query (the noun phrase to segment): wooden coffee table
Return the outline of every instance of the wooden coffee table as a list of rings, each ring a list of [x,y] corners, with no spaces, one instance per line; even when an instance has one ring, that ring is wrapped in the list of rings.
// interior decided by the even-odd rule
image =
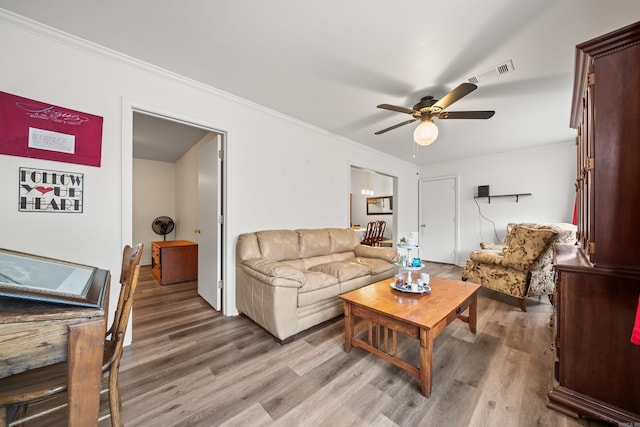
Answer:
[[[431,293],[422,295],[402,292],[391,288],[392,278],[344,294],[339,297],[344,301],[345,325],[345,351],[350,352],[352,346],[359,347],[379,356],[405,370],[420,381],[422,394],[427,397],[431,396],[432,382],[432,363],[433,341],[448,324],[457,318],[467,323],[471,332],[476,333],[477,311],[477,292],[481,285],[473,283],[435,277],[430,278]],[[419,368],[398,358],[397,347],[397,336],[398,332],[420,340]],[[368,339],[365,341],[354,336],[354,321],[356,317],[369,321]],[[468,308],[468,316],[461,315]]]

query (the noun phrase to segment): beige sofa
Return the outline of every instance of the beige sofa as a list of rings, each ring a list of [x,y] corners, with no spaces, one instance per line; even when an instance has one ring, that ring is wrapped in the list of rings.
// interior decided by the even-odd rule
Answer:
[[[577,226],[572,224],[562,223],[524,223],[516,224],[510,223],[507,227],[507,233],[504,244],[493,244],[481,243],[481,249],[471,252],[462,273],[463,280],[469,280],[496,291],[517,297],[521,311],[526,311],[525,298],[532,296],[548,295],[551,300],[556,289],[555,284],[553,266],[553,245],[560,244],[575,244]]]
[[[343,313],[343,305],[338,296],[343,293],[394,276],[396,252],[394,248],[362,246],[357,233],[349,229],[328,228],[324,229],[268,230],[239,235],[236,250],[236,302],[238,310],[271,333],[280,343],[290,342],[297,333]]]

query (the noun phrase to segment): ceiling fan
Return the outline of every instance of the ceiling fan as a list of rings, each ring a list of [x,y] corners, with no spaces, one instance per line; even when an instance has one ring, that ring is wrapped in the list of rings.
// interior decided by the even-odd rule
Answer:
[[[414,139],[417,144],[422,145],[428,145],[435,141],[438,135],[438,129],[433,121],[433,118],[444,119],[490,119],[495,113],[495,111],[464,111],[448,112],[444,110],[452,104],[475,90],[477,86],[471,83],[466,82],[459,85],[439,100],[434,99],[433,96],[425,96],[416,104],[411,108],[400,107],[388,104],[381,104],[376,107],[379,108],[412,115],[413,118],[376,132],[376,135],[382,134],[420,119],[421,123],[416,128],[414,132]]]

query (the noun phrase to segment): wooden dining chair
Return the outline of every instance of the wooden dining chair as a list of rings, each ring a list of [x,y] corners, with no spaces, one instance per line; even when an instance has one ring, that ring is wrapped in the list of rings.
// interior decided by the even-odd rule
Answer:
[[[54,397],[67,390],[67,361],[30,370],[0,379],[0,427],[15,426],[51,413],[68,405],[65,404],[56,406],[35,414],[25,416],[27,405],[50,398]],[[144,245],[140,243],[131,248],[128,244],[124,249],[121,272],[119,281],[121,286],[113,323],[105,335],[104,351],[102,373],[109,373],[107,382],[109,397],[109,404],[112,426],[122,426],[120,414],[121,405],[118,386],[119,367],[123,349],[124,338],[139,277],[140,261]]]
[[[361,244],[366,245],[373,245],[374,241],[374,237],[376,230],[376,223],[377,222],[373,221],[372,222],[368,222],[366,230],[363,238],[361,242]]]

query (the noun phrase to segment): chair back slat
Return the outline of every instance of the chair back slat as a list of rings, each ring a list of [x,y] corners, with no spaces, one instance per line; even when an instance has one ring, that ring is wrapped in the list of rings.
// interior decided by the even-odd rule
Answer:
[[[377,233],[375,239],[374,245],[379,245],[381,241],[382,241],[384,237],[384,233],[386,226],[386,222],[384,221],[377,221]]]
[[[144,245],[141,242],[133,247],[126,245],[123,251],[123,256],[120,279],[120,289],[117,307],[114,316],[113,322],[106,334],[107,341],[117,341],[117,332],[122,329],[126,329],[126,325],[128,320],[133,294],[137,285],[139,272],[134,279],[133,274],[136,266],[139,266],[143,250]],[[124,320],[124,328],[121,326]]]

